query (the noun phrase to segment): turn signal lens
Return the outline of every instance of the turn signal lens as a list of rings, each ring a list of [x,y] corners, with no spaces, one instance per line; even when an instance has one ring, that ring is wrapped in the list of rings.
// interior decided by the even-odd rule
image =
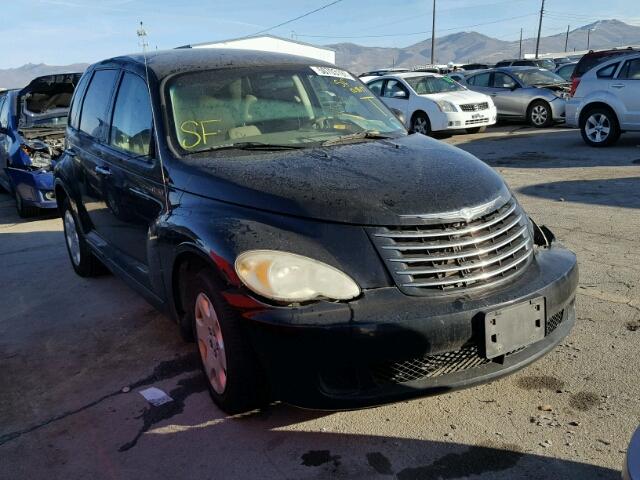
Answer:
[[[357,297],[360,293],[360,288],[351,278],[336,268],[303,256],[286,252],[267,250],[254,250],[245,252],[238,256],[235,263],[235,270],[239,277],[246,286],[259,295],[278,301],[289,302],[302,302],[322,298],[337,300],[347,300]]]

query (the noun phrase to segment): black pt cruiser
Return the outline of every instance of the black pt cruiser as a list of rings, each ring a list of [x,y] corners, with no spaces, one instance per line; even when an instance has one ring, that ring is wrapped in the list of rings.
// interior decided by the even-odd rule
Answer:
[[[507,375],[543,356],[567,335],[575,322],[574,302],[578,273],[575,255],[555,241],[551,232],[531,221],[500,176],[472,155],[419,134],[408,135],[401,122],[358,80],[346,71],[313,59],[273,53],[207,49],[181,49],[108,59],[89,67],[76,88],[69,116],[66,150],[56,169],[55,189],[71,263],[80,276],[96,275],[105,266],[123,278],[153,304],[176,319],[184,338],[195,340],[213,400],[228,413],[250,409],[274,398],[313,408],[352,408],[457,389]]]

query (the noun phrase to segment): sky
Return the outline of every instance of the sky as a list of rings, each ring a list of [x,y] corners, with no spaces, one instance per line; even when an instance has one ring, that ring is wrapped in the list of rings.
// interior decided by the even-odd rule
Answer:
[[[309,16],[275,29],[271,27],[328,4],[333,0],[239,0],[1,0],[3,21],[0,25],[0,37],[10,40],[0,50],[0,68],[12,68],[28,63],[46,63],[50,65],[64,65],[77,62],[92,62],[113,56],[140,50],[136,33],[140,21],[144,22],[150,48],[171,48],[186,44],[248,36],[264,30],[272,34],[322,45],[341,42],[350,42],[370,46],[404,47],[430,38],[432,0],[342,0]],[[475,31],[504,40],[516,40],[522,27],[525,38],[536,36],[541,0],[437,0],[436,37],[462,31]],[[564,32],[569,24],[574,28],[602,19],[617,19],[640,26],[640,0],[546,0],[542,36]]]

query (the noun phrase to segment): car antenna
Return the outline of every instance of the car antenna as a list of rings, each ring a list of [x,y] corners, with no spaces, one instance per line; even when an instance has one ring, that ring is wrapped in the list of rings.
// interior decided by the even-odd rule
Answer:
[[[150,87],[147,54],[147,49],[148,45],[147,38],[147,33],[141,20],[140,23],[140,27],[137,31],[137,35],[139,39],[139,43],[142,48],[142,50],[144,61],[146,82],[152,116],[153,128],[154,135],[156,146],[156,151],[160,165],[162,181],[164,193],[165,205],[167,212],[169,212],[169,200],[167,183],[161,149],[159,147],[160,144],[158,134],[158,130],[155,126],[155,111]]]

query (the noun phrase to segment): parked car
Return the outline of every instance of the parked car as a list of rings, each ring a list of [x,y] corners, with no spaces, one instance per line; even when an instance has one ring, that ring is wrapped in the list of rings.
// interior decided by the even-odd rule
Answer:
[[[565,107],[568,85],[561,77],[545,69],[533,67],[507,67],[477,72],[465,77],[465,84],[472,90],[486,94],[492,97],[497,109],[498,116],[505,119],[525,120],[535,127],[549,127],[555,122],[564,122]]]
[[[633,131],[640,131],[640,51],[639,53],[613,57],[584,74],[574,95],[567,104],[567,125],[580,128],[583,139],[589,146],[600,147],[612,145],[618,140],[622,132]]]
[[[185,338],[194,338],[213,401],[228,413],[250,409],[272,398],[316,408],[348,408],[449,391],[498,378],[535,361],[563,341],[575,322],[574,302],[578,279],[576,256],[556,241],[549,230],[532,222],[496,171],[466,152],[421,135],[409,134],[391,113],[356,77],[332,64],[284,54],[240,50],[180,49],[108,59],[88,67],[73,98],[67,130],[67,150],[56,167],[56,198],[61,212],[71,265],[80,276],[91,276],[103,263],[177,321]]]
[[[552,59],[544,58],[538,59],[516,59],[504,60],[496,63],[495,68],[500,68],[514,66],[523,66],[543,68],[551,71],[556,68],[556,64]]]
[[[392,73],[402,73],[411,71],[407,68],[398,67],[389,68],[379,69],[371,71],[365,72],[359,75],[359,78],[368,77],[375,77],[384,75]]]
[[[464,83],[464,79],[466,74],[466,72],[462,71],[453,71],[455,72],[448,73],[446,76],[450,78],[459,83],[461,82]]]
[[[560,64],[554,71],[555,74],[563,78],[565,81],[570,82],[574,71],[578,62],[567,62],[569,63]]]
[[[492,67],[492,65],[481,63],[472,63],[470,64],[464,64],[460,66],[461,69],[468,72],[475,70],[480,70],[487,69]]]
[[[17,211],[22,218],[37,214],[40,209],[56,209],[53,186],[53,168],[57,159],[63,151],[64,135],[68,108],[75,85],[80,77],[80,72],[45,76],[34,79],[29,85],[22,89],[11,90],[0,93],[0,186],[15,197]]]
[[[593,50],[582,56],[575,68],[571,80],[572,81],[570,95],[573,96],[577,88],[583,75],[597,66],[607,61],[612,58],[623,55],[640,51],[631,47],[620,49],[613,49],[593,51]]]
[[[553,60],[556,66],[556,68],[562,65],[569,63],[573,63],[573,59],[572,61],[568,56],[563,56],[565,57],[557,57],[553,58]]]
[[[402,113],[405,119],[405,125],[410,131],[427,135],[437,132],[450,132],[463,129],[470,133],[477,133],[496,123],[496,110],[490,97],[471,91],[448,77],[437,74],[413,72],[394,75],[388,75],[369,81],[368,88],[389,107]]]

